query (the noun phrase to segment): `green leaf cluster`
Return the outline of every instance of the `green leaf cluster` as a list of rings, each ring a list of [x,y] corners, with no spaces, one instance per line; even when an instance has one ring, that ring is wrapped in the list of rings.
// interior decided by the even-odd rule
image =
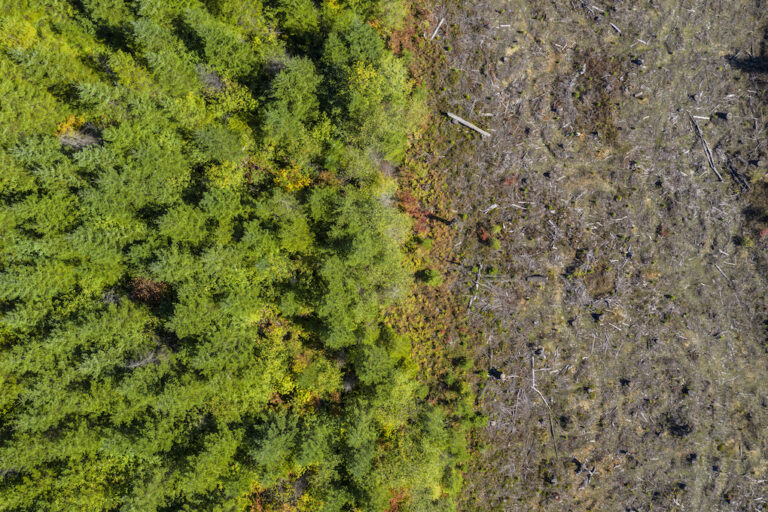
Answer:
[[[407,341],[382,325],[382,311],[407,293],[410,283],[400,249],[410,229],[407,218],[392,206],[393,183],[378,170],[383,161],[400,162],[422,106],[401,62],[386,50],[381,36],[402,17],[402,3],[381,1],[237,0],[0,0],[0,321],[0,511],[122,511],[225,510],[384,511],[396,500],[400,511],[450,510],[461,480],[457,469],[465,450],[463,434],[438,406],[429,404]]]

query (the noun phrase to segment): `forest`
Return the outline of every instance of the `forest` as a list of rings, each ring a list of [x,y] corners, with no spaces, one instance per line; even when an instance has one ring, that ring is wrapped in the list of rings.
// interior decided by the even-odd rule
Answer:
[[[416,273],[402,248],[413,237],[410,218],[397,207],[397,183],[389,169],[401,163],[425,116],[425,91],[408,75],[405,56],[395,56],[384,42],[407,13],[402,0],[0,0],[0,415],[0,511],[453,511],[467,455],[467,428],[480,421],[469,403],[450,409],[432,398],[412,356],[411,339],[385,322],[385,312],[408,296]]]

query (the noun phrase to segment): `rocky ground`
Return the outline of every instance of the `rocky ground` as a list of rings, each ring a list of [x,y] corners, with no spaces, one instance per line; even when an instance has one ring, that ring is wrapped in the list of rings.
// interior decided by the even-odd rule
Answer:
[[[478,401],[489,420],[467,477],[464,510],[611,510],[768,511],[768,357],[766,340],[768,247],[767,44],[768,10],[761,1],[476,0],[435,4],[421,45],[437,46],[442,60],[435,80],[439,110],[454,113],[492,133],[486,138],[444,118],[438,128],[446,140],[418,158],[433,168],[432,179],[421,179],[424,199],[440,219],[453,219],[450,252],[442,258],[453,293],[463,298],[471,323],[480,334],[472,344],[479,378]],[[431,31],[445,18],[433,41]]]

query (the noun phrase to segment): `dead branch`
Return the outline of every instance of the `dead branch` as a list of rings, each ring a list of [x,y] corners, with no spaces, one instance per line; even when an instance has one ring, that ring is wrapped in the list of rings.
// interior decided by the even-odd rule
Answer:
[[[715,267],[722,276],[731,284],[731,280],[728,277],[717,264],[714,264]]]
[[[478,265],[478,270],[474,287],[474,294],[469,303],[468,310],[469,311],[477,297],[478,293],[479,285],[480,281],[480,277],[482,269],[482,264]]]
[[[702,144],[705,150],[708,160],[710,167],[716,175],[719,181],[723,181],[722,177],[718,171],[715,165],[711,150],[698,124],[689,111],[688,113],[689,117]]]
[[[439,30],[445,21],[445,18],[442,18],[430,38],[430,40],[433,40],[436,36]]]
[[[550,427],[550,432],[552,439],[555,456],[556,460],[559,460],[559,456],[557,448],[554,430],[554,425],[552,417],[552,412],[550,407],[544,395],[540,392],[536,386],[535,379],[535,362],[533,354],[531,357],[531,369],[532,381],[531,388],[539,395],[543,402],[548,412],[548,415]]]
[[[491,134],[481,129],[472,123],[450,112],[445,112],[449,117],[455,121],[479,133],[484,136],[489,137],[491,136]]]

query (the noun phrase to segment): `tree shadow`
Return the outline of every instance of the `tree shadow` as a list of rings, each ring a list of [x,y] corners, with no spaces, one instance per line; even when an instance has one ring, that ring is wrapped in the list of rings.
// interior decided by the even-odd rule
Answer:
[[[754,74],[764,74],[768,73],[768,29],[765,29],[764,36],[760,44],[759,52],[755,56],[751,50],[749,56],[741,58],[734,55],[727,56],[728,63],[735,68],[747,73]]]
[[[729,63],[735,68],[747,73],[754,74],[764,74],[768,73],[768,55],[756,56],[758,57],[753,56],[742,58],[731,56],[728,59]]]

